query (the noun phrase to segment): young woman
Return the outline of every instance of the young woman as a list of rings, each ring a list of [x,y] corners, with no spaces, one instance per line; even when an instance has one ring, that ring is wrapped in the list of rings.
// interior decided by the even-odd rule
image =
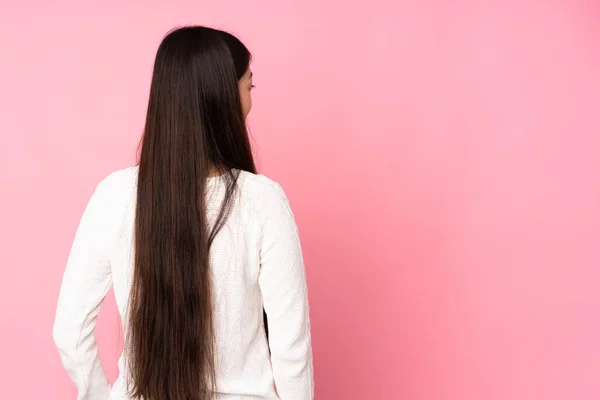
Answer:
[[[233,35],[206,27],[186,27],[167,34],[156,55],[139,166],[113,173],[98,185],[83,215],[71,251],[61,287],[53,333],[63,363],[79,391],[78,400],[209,400],[260,399],[313,400],[313,373],[306,280],[298,233],[285,193],[278,184],[256,173],[245,122],[251,107],[252,74],[249,67],[251,56],[246,47]],[[94,329],[101,303],[112,286],[124,327],[125,347],[119,362],[120,375],[111,389],[99,358]]]

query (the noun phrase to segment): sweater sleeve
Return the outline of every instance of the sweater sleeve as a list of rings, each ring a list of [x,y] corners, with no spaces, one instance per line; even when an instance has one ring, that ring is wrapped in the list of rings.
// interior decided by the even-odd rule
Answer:
[[[260,255],[261,259],[261,268],[259,278],[259,284],[262,292],[264,308],[267,314],[269,330],[269,342],[274,379],[279,398],[283,400],[310,400],[314,399],[313,378],[313,370],[308,300],[305,270],[297,227],[285,193],[279,185],[275,185],[272,189],[265,193],[261,199],[263,214]]]
[[[99,354],[94,332],[97,317],[104,299],[112,284],[111,270],[108,254],[109,236],[110,207],[107,190],[101,182],[90,199],[79,224],[63,276],[53,329],[53,337],[64,367],[78,389],[78,400],[108,400],[110,393],[110,387]]]

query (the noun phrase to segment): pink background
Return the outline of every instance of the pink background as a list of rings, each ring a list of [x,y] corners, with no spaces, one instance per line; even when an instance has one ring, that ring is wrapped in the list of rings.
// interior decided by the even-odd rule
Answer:
[[[77,223],[95,184],[110,172],[134,163],[135,149],[142,129],[154,53],[163,34],[176,24],[199,23],[225,28],[239,34],[253,52],[256,89],[250,123],[262,172],[283,183],[295,209],[305,249],[312,309],[317,398],[341,400],[387,399],[465,400],[600,399],[600,3],[574,0],[436,1],[432,0],[308,1],[142,1],[66,2],[26,1],[17,6],[4,0],[0,12],[0,255],[0,375],[2,399],[73,400],[75,391],[60,363],[50,335],[60,280]],[[114,300],[110,296],[101,315],[98,335],[107,371],[114,379],[120,339]]]

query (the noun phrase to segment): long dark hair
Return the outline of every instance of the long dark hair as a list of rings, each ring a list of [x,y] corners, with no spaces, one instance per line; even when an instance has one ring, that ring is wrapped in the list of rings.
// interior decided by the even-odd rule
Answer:
[[[239,171],[256,173],[237,82],[248,70],[251,56],[247,48],[235,37],[228,33],[204,27],[185,27],[170,32],[161,43],[156,54],[144,133],[140,153],[135,224],[135,262],[126,336],[130,377],[130,396],[147,400],[209,400],[215,389],[214,344],[211,279],[209,269],[209,249],[216,235],[226,221],[233,203]],[[225,195],[216,222],[208,225],[205,201],[206,180],[216,172],[225,183]]]

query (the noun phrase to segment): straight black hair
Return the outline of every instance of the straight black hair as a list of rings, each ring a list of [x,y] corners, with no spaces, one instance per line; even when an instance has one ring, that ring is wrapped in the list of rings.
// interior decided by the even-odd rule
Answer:
[[[229,216],[236,191],[239,171],[256,172],[237,83],[249,68],[251,54],[242,42],[229,33],[205,27],[193,26],[174,30],[165,37],[158,49],[154,65],[144,134],[141,142],[135,223],[135,259],[126,338],[131,385],[129,389],[131,398],[149,400],[210,400],[215,389],[214,343],[212,289],[209,268],[209,252],[211,244]],[[225,196],[215,223],[208,225],[206,213],[206,180],[214,173],[220,174],[226,185]]]

